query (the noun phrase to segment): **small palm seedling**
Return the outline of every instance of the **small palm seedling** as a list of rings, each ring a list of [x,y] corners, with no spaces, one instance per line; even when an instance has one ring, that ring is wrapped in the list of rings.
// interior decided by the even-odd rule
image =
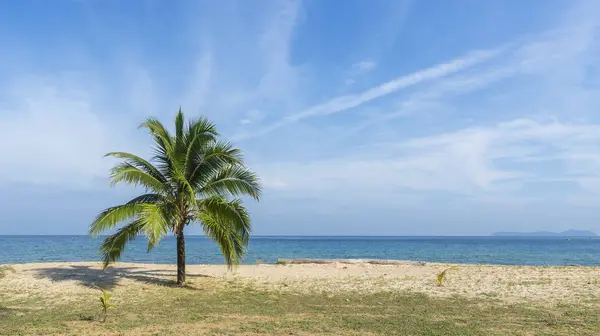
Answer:
[[[457,266],[453,266],[451,267],[450,267],[437,274],[437,278],[439,286],[443,286],[444,281],[448,270],[455,270],[459,268]]]
[[[105,291],[101,288],[100,289],[101,293],[99,297],[99,298],[101,305],[103,314],[103,318],[102,322],[106,322],[106,321],[108,314],[108,310],[113,307],[115,307],[115,306],[111,301],[111,296]]]

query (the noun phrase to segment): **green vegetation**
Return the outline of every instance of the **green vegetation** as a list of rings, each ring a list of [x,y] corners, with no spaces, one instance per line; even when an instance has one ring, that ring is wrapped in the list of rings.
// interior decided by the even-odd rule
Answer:
[[[186,126],[183,114],[180,109],[175,119],[175,135],[171,134],[157,119],[149,118],[139,126],[148,130],[154,141],[152,163],[136,155],[123,152],[113,152],[106,155],[124,160],[112,168],[110,176],[113,184],[125,183],[145,188],[146,192],[124,204],[109,208],[100,213],[90,226],[89,234],[95,236],[124,222],[128,222],[114,234],[106,238],[100,248],[106,266],[111,262],[118,260],[128,241],[133,239],[139,234],[145,234],[148,239],[148,251],[158,244],[163,236],[170,232],[177,236],[177,260],[178,264],[177,283],[182,286],[185,282],[185,251],[184,228],[191,223],[200,223],[206,235],[217,242],[228,265],[237,264],[245,252],[251,228],[250,216],[238,197],[246,195],[258,200],[261,190],[257,176],[244,166],[241,150],[233,147],[231,143],[221,140],[214,124],[205,118],[191,120]]]
[[[549,279],[542,279],[540,280],[532,280],[516,281],[512,281],[507,282],[505,283],[509,286],[532,286],[547,285],[551,285],[553,280]]]
[[[457,266],[453,266],[444,270],[438,274],[436,276],[439,286],[443,286],[444,281],[448,270],[457,270],[458,268]]]
[[[101,293],[99,297],[99,300],[101,304],[102,310],[102,322],[106,322],[108,315],[108,311],[111,307],[112,308],[116,306],[111,302],[111,296],[104,290],[100,288]]]
[[[195,286],[188,289],[163,285],[141,284],[115,287],[112,294],[119,298],[119,305],[111,310],[111,318],[102,323],[89,317],[96,315],[97,307],[91,303],[98,299],[94,292],[61,295],[61,299],[33,297],[10,298],[0,293],[0,335],[48,334],[77,335],[338,335],[581,335],[600,335],[600,306],[597,302],[565,304],[550,306],[544,303],[507,303],[492,299],[436,298],[403,292],[369,294],[354,292],[336,294],[324,293],[302,294],[262,289],[232,280],[227,282],[220,278],[194,278]]]

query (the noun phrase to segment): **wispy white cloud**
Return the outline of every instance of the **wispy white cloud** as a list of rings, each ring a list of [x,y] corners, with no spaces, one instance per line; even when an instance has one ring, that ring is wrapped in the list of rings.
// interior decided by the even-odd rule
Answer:
[[[324,103],[316,105],[297,113],[285,117],[279,121],[251,133],[241,134],[235,137],[237,140],[241,140],[259,136],[279,128],[313,116],[333,114],[357,107],[363,104],[396,92],[402,89],[435,79],[441,78],[468,68],[502,52],[503,48],[472,52],[460,58],[406,75],[384,83],[363,92],[356,94],[336,97]]]
[[[399,142],[369,146],[350,156],[304,163],[294,162],[279,163],[264,167],[265,179],[270,187],[295,193],[320,194],[324,192],[342,193],[354,191],[354,195],[386,194],[390,192],[413,191],[436,191],[473,196],[485,196],[489,194],[510,192],[518,194],[531,183],[571,182],[581,188],[600,193],[600,189],[594,189],[600,176],[600,134],[600,125],[576,124],[537,121],[528,119],[517,119],[484,127],[467,128],[457,131]],[[532,161],[544,161],[555,166],[553,169],[536,166],[531,166]]]
[[[566,81],[566,77],[581,73],[588,65],[581,57],[594,51],[599,42],[591,38],[598,33],[599,22],[577,22],[530,38],[514,42],[502,53],[490,58],[465,74],[454,74],[436,82],[403,98],[397,99],[388,112],[363,121],[355,127],[348,129],[348,135],[353,134],[366,128],[383,122],[387,123],[398,118],[405,118],[412,114],[420,112],[430,112],[433,106],[437,109],[448,110],[453,107],[447,101],[457,97],[464,96],[493,86],[506,80],[520,77],[523,82],[529,81],[538,88],[534,89],[538,94],[546,94],[547,90],[544,84],[540,85],[540,76],[547,83],[554,81],[565,81],[562,86],[565,92],[572,83]],[[552,92],[562,90],[558,87],[551,87]],[[531,97],[533,101],[539,97]],[[509,93],[505,90],[504,95]],[[563,90],[562,95],[566,96]],[[543,91],[539,87],[544,87]]]

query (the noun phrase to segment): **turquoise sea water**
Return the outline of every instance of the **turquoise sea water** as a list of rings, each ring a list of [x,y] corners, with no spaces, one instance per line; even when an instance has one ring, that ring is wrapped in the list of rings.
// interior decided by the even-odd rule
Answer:
[[[244,263],[254,264],[258,258],[266,263],[273,263],[279,258],[366,258],[412,260],[435,262],[499,264],[512,265],[600,265],[600,238],[530,237],[309,237],[287,236],[254,236],[251,241]],[[101,239],[92,240],[87,236],[0,236],[0,264],[41,262],[78,261],[96,261],[100,259],[97,253]],[[175,237],[168,237],[157,247],[148,254],[145,239],[140,237],[129,244],[121,261],[149,263],[175,263]],[[222,264],[223,260],[216,245],[206,238],[197,236],[186,237],[187,259],[188,264]]]

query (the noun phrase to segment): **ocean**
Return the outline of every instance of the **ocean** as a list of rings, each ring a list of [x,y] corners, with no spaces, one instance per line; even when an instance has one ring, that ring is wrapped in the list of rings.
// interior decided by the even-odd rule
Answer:
[[[470,264],[531,265],[600,265],[600,237],[416,237],[340,237],[268,236],[254,236],[251,240],[248,252],[242,263],[253,264],[258,262],[275,263],[278,258],[360,258],[389,259]],[[102,238],[91,239],[87,236],[0,236],[0,264],[50,262],[100,261],[97,250]],[[176,263],[175,238],[170,235],[148,254],[144,237],[131,241],[122,256],[121,261],[147,263]],[[223,264],[223,259],[216,244],[207,238],[199,236],[187,236],[186,240],[187,264]]]

